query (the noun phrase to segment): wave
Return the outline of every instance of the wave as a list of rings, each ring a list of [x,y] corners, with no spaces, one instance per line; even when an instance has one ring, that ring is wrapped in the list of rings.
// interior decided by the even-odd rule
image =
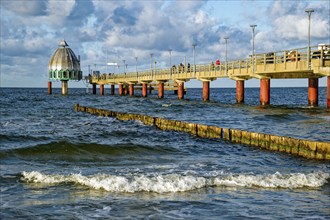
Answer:
[[[93,143],[73,143],[66,141],[61,141],[57,142],[53,142],[45,144],[41,144],[29,147],[20,148],[16,149],[4,150],[0,151],[0,158],[12,157],[16,157],[24,159],[35,159],[40,160],[45,159],[49,160],[64,159],[72,160],[87,159],[94,160],[93,158],[105,159],[108,157],[124,155],[141,155],[164,154],[176,152],[176,151],[173,147],[157,146],[158,147],[151,146],[128,143],[120,144],[108,145]]]
[[[0,141],[3,142],[25,142],[32,141],[30,142],[37,141],[44,141],[50,139],[44,136],[36,137],[25,134],[23,135],[8,135],[0,134]]]
[[[82,186],[86,186],[92,189],[99,190],[104,190],[110,192],[130,193],[139,192],[152,192],[159,193],[182,192],[208,187],[247,187],[268,188],[266,189],[287,188],[292,189],[309,187],[312,188],[317,188],[326,184],[330,176],[329,173],[320,172],[305,174],[301,173],[283,174],[277,172],[273,174],[253,175],[255,174],[231,174],[214,177],[175,174],[129,175],[125,176],[104,174],[98,174],[87,176],[80,174],[61,175],[53,174],[44,174],[37,171],[27,172],[23,171],[22,174],[21,180],[27,183],[37,183],[51,185],[67,183],[77,184]]]

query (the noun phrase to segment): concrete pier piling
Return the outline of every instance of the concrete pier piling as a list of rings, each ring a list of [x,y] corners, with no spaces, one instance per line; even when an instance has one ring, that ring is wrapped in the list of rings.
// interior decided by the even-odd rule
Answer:
[[[260,79],[260,105],[265,106],[265,105],[269,105],[270,103],[270,79],[266,78],[262,78],[264,79]]]
[[[313,107],[318,106],[318,78],[309,78],[308,81],[308,105]]]
[[[96,84],[92,84],[92,94],[95,95],[96,93]]]
[[[101,84],[100,87],[100,95],[104,95],[104,84]]]
[[[142,83],[142,97],[147,97],[148,84],[146,83]]]
[[[203,85],[202,98],[203,101],[209,101],[210,91],[210,81],[203,81]]]
[[[118,87],[118,95],[122,96],[124,93],[123,84],[119,84]]]
[[[119,112],[82,106],[77,103],[74,107],[77,112],[86,112],[95,115],[106,117],[112,117],[121,120],[134,120],[141,121],[143,124],[157,127],[158,129],[171,131],[184,132],[202,138],[206,138],[219,139],[225,141],[241,144],[257,147],[265,150],[285,153],[310,159],[325,160],[330,160],[330,142],[322,142],[275,135],[256,132],[253,132],[236,129],[224,128],[216,126],[212,126],[168,119],[161,118],[144,115]]]
[[[159,82],[158,85],[158,98],[162,99],[163,97],[164,99],[164,82]]]
[[[113,95],[115,94],[115,85],[113,84],[111,84],[110,89],[110,94]]]
[[[52,82],[50,81],[48,81],[48,94],[52,94]]]
[[[178,99],[184,99],[184,82],[178,82]]]
[[[130,84],[129,85],[129,94],[130,96],[134,96],[134,84],[132,83]]]
[[[243,103],[244,101],[244,80],[237,80],[236,83],[236,103]]]

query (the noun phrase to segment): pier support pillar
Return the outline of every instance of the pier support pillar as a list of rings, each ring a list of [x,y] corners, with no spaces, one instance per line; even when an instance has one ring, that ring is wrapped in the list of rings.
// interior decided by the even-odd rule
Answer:
[[[113,84],[111,84],[110,90],[110,94],[113,95],[115,94],[115,85]]]
[[[130,96],[134,96],[134,84],[132,83],[133,84],[129,84],[129,94]]]
[[[62,81],[62,95],[68,95],[68,82],[69,81],[66,80]]]
[[[95,96],[96,92],[96,84],[92,84],[92,94],[94,94]]]
[[[148,87],[147,83],[142,83],[142,95],[143,97],[147,97],[147,93]]]
[[[178,82],[178,99],[183,99],[184,97],[184,82]]]
[[[123,84],[123,93],[124,95],[128,95],[129,93],[129,85],[127,84]]]
[[[202,98],[203,101],[209,101],[210,85],[210,81],[203,81],[203,85]]]
[[[329,112],[330,110],[330,76],[328,76],[327,79],[327,108]]]
[[[264,78],[265,79],[260,79],[260,105],[264,105],[263,106],[271,104],[270,103],[270,79]]]
[[[162,99],[163,97],[164,99],[164,82],[159,82],[158,87],[158,98]]]
[[[244,80],[237,80],[236,83],[236,103],[243,103],[244,101]]]
[[[100,87],[100,95],[104,95],[104,84],[101,84]]]
[[[121,97],[123,94],[123,84],[119,84],[118,87],[119,85],[118,89],[118,93]]]
[[[48,94],[52,94],[52,83],[50,80],[48,83]]]
[[[309,78],[308,81],[308,105],[313,107],[318,106],[318,78]]]

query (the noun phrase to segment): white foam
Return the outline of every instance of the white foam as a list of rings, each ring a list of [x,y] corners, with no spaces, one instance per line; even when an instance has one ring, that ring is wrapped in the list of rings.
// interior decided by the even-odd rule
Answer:
[[[232,175],[228,175],[225,177],[220,177],[215,178],[215,182],[214,182],[216,186],[236,186],[251,187],[274,188],[292,188],[315,187],[320,187],[325,184],[330,176],[328,173],[323,173],[323,172],[304,174],[300,173],[288,174],[283,174],[276,172],[275,174],[257,175],[246,175],[242,174]]]
[[[36,171],[30,172],[23,172],[22,180],[29,183],[53,184],[68,183],[73,183],[89,187],[98,190],[105,190],[111,192],[128,192],[130,193],[143,191],[148,192],[164,193],[171,192],[182,192],[207,187],[221,186],[232,187],[249,187],[272,188],[289,188],[320,187],[326,183],[330,176],[330,174],[322,172],[304,174],[300,173],[286,174],[279,174],[281,173],[259,175],[249,174],[230,174],[213,177],[215,176],[206,177],[194,175],[168,174],[137,175],[123,176],[103,174],[97,174],[89,176],[85,176],[80,174],[61,175],[43,174]]]

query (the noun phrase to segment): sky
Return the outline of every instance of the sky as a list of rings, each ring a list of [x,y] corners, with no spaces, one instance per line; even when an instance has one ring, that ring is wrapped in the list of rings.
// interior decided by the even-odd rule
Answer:
[[[178,64],[185,61],[193,63],[193,53],[192,44],[196,42],[195,55],[196,64],[208,63],[217,59],[225,60],[225,42],[224,37],[229,37],[227,46],[228,50],[228,60],[245,59],[251,54],[251,41],[252,37],[251,24],[256,24],[255,35],[255,52],[260,53],[305,47],[308,45],[308,16],[304,9],[313,8],[315,12],[311,15],[311,45],[316,45],[321,43],[330,44],[330,0],[312,0],[308,1],[292,0],[236,0],[232,1],[172,0],[163,1],[143,0],[138,1],[104,0],[0,0],[1,28],[1,39],[0,62],[1,68],[0,87],[47,87],[48,77],[48,63],[52,55],[58,47],[60,41],[64,38],[76,55],[81,57],[81,68],[84,75],[88,75],[89,68],[106,72],[123,72],[123,59],[129,71],[135,71],[136,66],[141,71],[150,68],[150,53],[153,53],[153,58],[157,63],[157,67],[169,67],[169,48],[172,49],[171,56],[171,64]],[[292,86],[307,87],[307,79],[292,79],[288,80],[272,80],[271,87]],[[219,79],[211,83],[211,87],[235,87],[235,81],[227,79]],[[246,87],[259,87],[259,79],[246,80]],[[192,80],[185,85],[189,87],[202,87],[202,83],[196,80]],[[69,82],[69,87],[85,87],[84,82]],[[109,62],[115,62],[119,64],[119,69],[105,65]],[[319,81],[319,86],[326,86],[326,80],[324,76]],[[60,82],[55,82],[52,87],[60,87]]]

